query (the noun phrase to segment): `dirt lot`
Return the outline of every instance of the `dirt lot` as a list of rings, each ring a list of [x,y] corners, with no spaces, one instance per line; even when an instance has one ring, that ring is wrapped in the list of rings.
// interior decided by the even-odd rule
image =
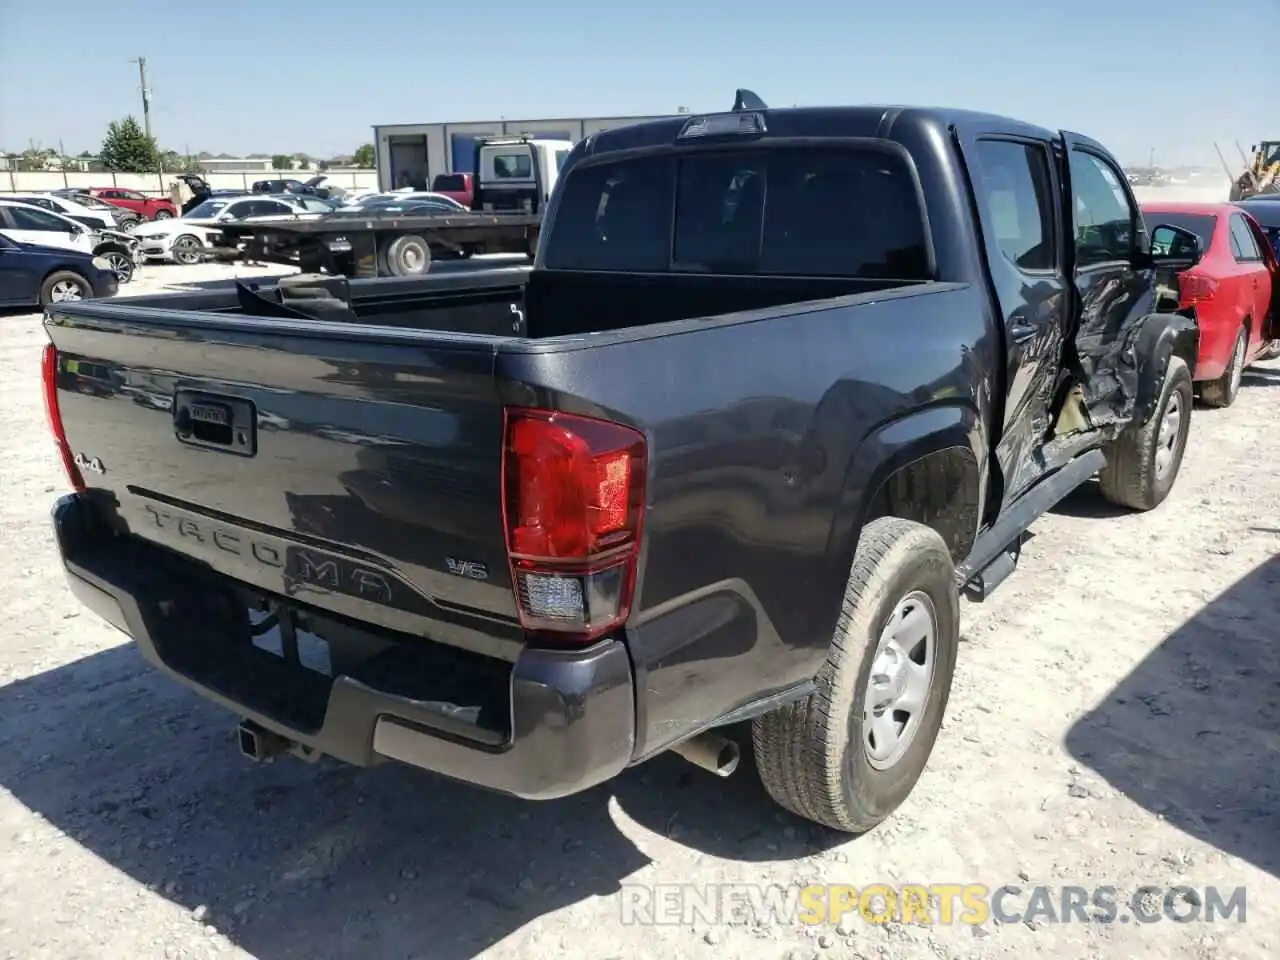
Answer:
[[[256,768],[234,750],[231,717],[153,674],[121,636],[74,605],[61,579],[46,521],[48,504],[66,486],[46,435],[38,387],[39,317],[0,315],[0,428],[7,439],[0,505],[0,608],[8,630],[0,670],[0,959],[225,957],[290,958],[762,958],[1270,958],[1280,949],[1280,482],[1280,364],[1254,369],[1230,411],[1196,410],[1190,450],[1172,498],[1152,515],[1117,515],[1086,489],[1035,526],[1021,569],[988,605],[967,607],[957,686],[934,759],[912,798],[884,828],[851,843],[775,812],[747,769],[724,781],[664,757],[580,798],[530,806],[390,766],[371,771],[287,761]],[[869,883],[1035,885],[1117,886],[1121,905],[1116,923],[994,922],[945,926],[705,921],[642,928],[622,924],[620,887],[642,883]],[[1207,887],[1247,887],[1247,921],[1136,923],[1123,902],[1142,885],[1189,887],[1170,902],[1185,917],[1208,905]],[[130,293],[169,277],[204,282],[230,270],[152,267]],[[1007,900],[1007,911],[1025,906],[1026,893]]]

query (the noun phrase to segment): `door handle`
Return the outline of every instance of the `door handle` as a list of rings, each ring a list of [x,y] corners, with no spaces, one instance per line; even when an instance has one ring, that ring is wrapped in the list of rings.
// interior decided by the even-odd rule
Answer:
[[[1014,344],[1022,345],[1030,341],[1035,337],[1037,330],[1035,326],[1027,324],[1015,323],[1009,328],[1010,338]]]

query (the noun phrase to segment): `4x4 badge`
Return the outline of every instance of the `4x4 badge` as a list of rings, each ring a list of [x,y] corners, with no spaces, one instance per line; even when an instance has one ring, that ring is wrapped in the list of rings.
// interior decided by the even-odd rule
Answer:
[[[91,458],[83,453],[77,453],[74,458],[74,462],[76,466],[83,470],[87,470],[99,475],[105,475],[105,468],[101,460],[97,457]]]

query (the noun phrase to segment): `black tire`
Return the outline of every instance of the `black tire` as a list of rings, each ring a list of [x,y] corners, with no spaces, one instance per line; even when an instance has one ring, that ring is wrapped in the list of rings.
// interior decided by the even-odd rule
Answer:
[[[191,265],[198,264],[201,259],[202,242],[195,235],[183,234],[174,239],[172,250],[174,261],[181,265]]]
[[[1178,474],[1189,434],[1193,396],[1191,375],[1186,363],[1178,357],[1170,357],[1159,400],[1151,417],[1142,425],[1132,425],[1111,442],[1106,451],[1107,463],[1099,475],[1101,493],[1112,503],[1138,511],[1152,510],[1163,502],[1172,488]],[[1172,437],[1162,436],[1162,426],[1175,403],[1178,411],[1177,423],[1171,425]],[[1158,455],[1161,449],[1167,450],[1168,456],[1164,461]]]
[[[952,684],[959,641],[959,600],[950,553],[937,531],[899,518],[880,518],[863,528],[847,584],[842,609],[827,659],[816,678],[816,689],[810,696],[753,720],[753,744],[757,766],[765,789],[777,803],[794,814],[833,829],[857,834],[869,831],[886,818],[905,800],[923,772],[940,728]],[[921,709],[906,722],[915,724],[914,733],[900,755],[877,767],[869,753],[873,745],[864,741],[864,717],[873,663],[891,618],[909,601],[933,620],[933,667]]]
[[[386,241],[383,248],[382,259],[387,273],[396,277],[418,276],[428,273],[431,267],[432,257],[429,245],[423,237],[416,235],[403,235]]]
[[[1201,399],[1207,405],[1218,408],[1226,408],[1233,404],[1238,396],[1241,380],[1246,363],[1248,339],[1248,322],[1238,332],[1225,370],[1219,379],[1201,384]]]
[[[118,214],[115,217],[118,228],[127,232],[136,228],[140,222],[140,218],[135,215],[122,216]]]
[[[165,209],[161,209],[156,211],[154,218],[155,221],[160,221],[169,219],[173,217],[172,213]]]
[[[125,254],[114,251],[102,256],[110,263],[119,283],[123,284],[132,281],[136,265],[133,259]]]
[[[47,309],[53,304],[67,300],[89,299],[94,296],[92,288],[88,281],[82,276],[72,271],[56,271],[47,277],[41,287],[40,296],[40,305],[42,309]],[[59,295],[60,291],[73,285],[78,288],[75,296],[67,298]]]

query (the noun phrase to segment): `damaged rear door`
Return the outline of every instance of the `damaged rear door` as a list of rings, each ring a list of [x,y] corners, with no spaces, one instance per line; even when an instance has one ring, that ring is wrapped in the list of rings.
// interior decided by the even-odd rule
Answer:
[[[1049,141],[1032,136],[967,131],[961,134],[964,154],[971,173],[994,302],[1004,329],[1004,406],[1000,434],[994,450],[1003,480],[1003,504],[1011,502],[1044,474],[1044,467],[1039,453],[1050,432],[1052,408],[1062,361],[1069,298],[1063,260],[1059,190]]]
[[[1098,143],[1078,134],[1063,133],[1060,147],[1064,160],[1059,166],[1065,173],[1067,209],[1071,219],[1068,250],[1075,300],[1073,345],[1083,380],[1083,400],[1094,426],[1127,421],[1132,417],[1138,389],[1139,368],[1133,347],[1144,317],[1155,312],[1156,276],[1154,265],[1138,255],[1147,249],[1146,226],[1126,178],[1113,157]]]

